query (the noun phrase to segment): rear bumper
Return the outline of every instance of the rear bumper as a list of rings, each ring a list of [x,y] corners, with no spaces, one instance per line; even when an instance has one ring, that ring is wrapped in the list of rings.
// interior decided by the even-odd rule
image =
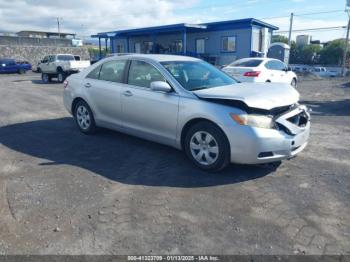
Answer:
[[[73,98],[71,94],[68,89],[65,89],[63,93],[63,102],[66,109],[71,115],[72,113],[72,108]]]

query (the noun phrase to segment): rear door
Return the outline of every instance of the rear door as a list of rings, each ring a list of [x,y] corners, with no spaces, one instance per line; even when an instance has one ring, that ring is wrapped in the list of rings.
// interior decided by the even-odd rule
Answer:
[[[176,137],[179,97],[175,91],[169,93],[151,90],[150,87],[151,82],[156,81],[163,81],[167,82],[165,78],[154,65],[144,61],[132,60],[130,63],[127,79],[127,85],[123,87],[122,98],[122,111],[124,127],[129,130],[130,133],[163,143],[174,145]]]
[[[287,75],[286,68],[285,64],[277,60],[269,60],[265,65],[265,66],[268,70],[267,75],[266,73],[267,80],[271,81],[272,82],[287,82]]]
[[[83,82],[83,87],[87,96],[95,117],[97,121],[100,121],[109,126],[122,127],[121,114],[121,94],[124,84],[124,75],[127,62],[126,60],[111,60],[113,61],[108,61],[99,66],[89,73]]]

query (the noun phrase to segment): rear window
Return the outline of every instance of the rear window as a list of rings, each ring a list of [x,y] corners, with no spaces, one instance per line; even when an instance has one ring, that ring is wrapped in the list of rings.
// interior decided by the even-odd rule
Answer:
[[[231,64],[230,65],[230,66],[245,67],[256,67],[260,65],[263,61],[264,60],[256,59],[250,59],[252,60],[239,61],[239,60],[234,62]]]
[[[58,55],[57,58],[58,61],[73,61],[75,60],[74,56],[70,55]]]

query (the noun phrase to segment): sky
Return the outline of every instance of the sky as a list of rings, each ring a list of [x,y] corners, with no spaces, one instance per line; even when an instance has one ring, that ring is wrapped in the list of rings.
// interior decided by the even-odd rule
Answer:
[[[244,1],[234,0],[101,0],[0,0],[0,32],[14,32],[25,30],[57,31],[57,17],[59,17],[62,32],[76,33],[82,38],[86,39],[93,34],[121,29],[180,23],[196,23],[247,18],[257,18],[279,27],[281,31],[287,31],[289,27],[289,18],[291,11],[295,14],[293,29],[304,29],[343,26],[347,24],[348,16],[345,12],[345,0],[248,0]],[[326,30],[295,32],[292,36],[294,40],[297,34],[310,34],[314,40],[327,41],[338,38],[345,37],[345,29],[339,30]],[[331,13],[311,14],[318,12],[329,12]],[[289,33],[281,33],[287,37]]]

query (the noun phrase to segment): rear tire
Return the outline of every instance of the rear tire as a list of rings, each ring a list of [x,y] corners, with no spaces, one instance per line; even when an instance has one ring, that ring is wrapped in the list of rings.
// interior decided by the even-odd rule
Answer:
[[[291,85],[295,88],[297,88],[297,81],[294,77],[291,83]]]
[[[225,168],[230,162],[230,148],[229,143],[225,134],[219,127],[212,123],[203,121],[196,124],[191,127],[186,134],[184,143],[184,147],[186,154],[191,161],[198,167],[204,170],[214,172],[219,171]]]
[[[46,73],[42,73],[42,81],[46,84],[47,84],[51,82],[51,76],[50,75]]]
[[[19,69],[18,72],[18,74],[25,74],[27,72],[23,69]]]
[[[80,131],[85,134],[90,135],[95,133],[97,129],[92,111],[86,102],[81,100],[77,102],[74,108],[74,118],[77,125]]]

